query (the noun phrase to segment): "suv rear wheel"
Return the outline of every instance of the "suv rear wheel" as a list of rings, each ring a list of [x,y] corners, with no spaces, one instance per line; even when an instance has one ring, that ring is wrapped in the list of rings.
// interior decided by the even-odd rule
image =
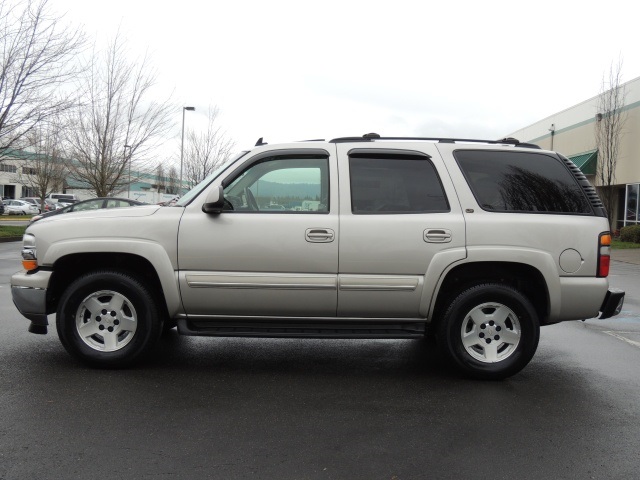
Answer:
[[[510,286],[499,284],[482,284],[463,291],[453,300],[441,321],[438,330],[439,344],[446,354],[465,372],[473,377],[485,379],[504,379],[517,373],[528,364],[536,351],[539,339],[539,323],[538,316],[530,301],[521,293]]]
[[[151,294],[142,283],[132,276],[118,271],[97,271],[82,276],[68,287],[61,298],[57,312],[57,329],[60,339],[67,351],[84,362],[94,366],[107,367],[122,367],[130,364],[153,347],[162,330],[162,322]]]

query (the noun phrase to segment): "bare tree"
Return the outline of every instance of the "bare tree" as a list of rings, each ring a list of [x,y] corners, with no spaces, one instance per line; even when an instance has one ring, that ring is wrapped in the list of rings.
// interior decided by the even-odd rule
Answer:
[[[84,45],[84,36],[79,30],[63,24],[61,17],[56,16],[49,11],[48,0],[26,0],[12,4],[7,1],[0,1],[0,101],[0,148],[7,149],[25,141],[27,135],[35,129],[38,124],[68,108],[73,104],[70,90],[65,93],[64,84],[77,75],[79,68],[74,58]]]
[[[58,122],[47,122],[28,135],[29,144],[33,153],[28,153],[28,160],[23,161],[21,167],[17,173],[17,182],[29,188],[33,194],[41,199],[41,209],[44,209],[44,198],[55,191],[60,191],[64,188],[65,178],[68,171],[67,166],[68,161],[64,158],[63,149],[63,126]]]
[[[175,166],[171,166],[168,173],[168,180],[166,186],[166,193],[171,194],[178,194],[178,185],[179,181],[177,168]]]
[[[616,181],[616,169],[621,141],[627,116],[623,108],[625,105],[626,93],[622,80],[622,63],[620,59],[617,64],[611,64],[607,77],[603,76],[600,92],[598,99],[595,127],[595,138],[598,155],[596,178],[597,183],[600,188],[600,194],[607,212],[610,227],[614,229],[617,194],[615,187]]]
[[[210,105],[207,116],[208,122],[206,131],[199,133],[193,130],[189,130],[187,135],[184,159],[184,178],[190,189],[199,183],[218,167],[229,159],[235,146],[235,142],[229,137],[219,124],[219,108]]]
[[[171,115],[173,107],[169,100],[157,101],[150,98],[156,81],[155,72],[151,69],[147,55],[136,61],[129,61],[121,37],[117,34],[102,56],[94,54],[92,63],[86,74],[78,84],[80,96],[84,101],[77,104],[72,116],[69,141],[74,162],[71,168],[71,177],[89,185],[97,196],[107,196],[122,189],[132,181],[128,174],[133,160],[137,161],[136,172],[148,169],[149,156],[172,127]]]
[[[162,163],[159,163],[156,169],[157,185],[157,189],[158,193],[166,192],[167,184],[164,167]]]

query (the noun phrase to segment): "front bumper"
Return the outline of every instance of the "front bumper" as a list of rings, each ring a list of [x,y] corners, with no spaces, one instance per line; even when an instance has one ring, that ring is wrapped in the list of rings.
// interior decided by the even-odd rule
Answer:
[[[617,289],[609,289],[607,293],[600,309],[601,313],[599,319],[604,319],[609,318],[616,315],[620,313],[624,302],[625,292],[621,290]]]
[[[35,323],[42,325],[48,325],[46,311],[46,291],[47,290],[27,287],[20,287],[12,286],[12,297],[15,305],[23,316]]]
[[[32,333],[46,333],[46,328],[48,324],[47,316],[46,295],[48,285],[52,272],[46,271],[40,271],[33,273],[20,272],[13,275],[11,279],[11,287],[12,297],[14,304],[22,315],[31,321],[31,325],[29,329]]]

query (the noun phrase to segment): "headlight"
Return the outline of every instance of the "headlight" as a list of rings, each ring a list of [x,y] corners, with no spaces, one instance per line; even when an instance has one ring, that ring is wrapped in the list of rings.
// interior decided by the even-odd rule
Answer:
[[[23,238],[22,261],[23,268],[28,271],[35,270],[38,266],[37,262],[36,241],[35,236],[31,234],[24,234]]]

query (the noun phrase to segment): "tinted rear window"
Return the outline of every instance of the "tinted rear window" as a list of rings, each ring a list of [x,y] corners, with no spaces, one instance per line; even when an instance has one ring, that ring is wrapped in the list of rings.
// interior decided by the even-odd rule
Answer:
[[[434,166],[427,157],[417,157],[409,155],[357,155],[350,155],[351,199],[353,214],[433,213],[449,211],[449,206],[441,183]]]
[[[453,153],[465,176],[478,203],[484,210],[502,212],[553,213],[592,214],[592,208],[582,189],[568,169],[558,159],[546,154],[523,152],[475,150],[460,150]]]

